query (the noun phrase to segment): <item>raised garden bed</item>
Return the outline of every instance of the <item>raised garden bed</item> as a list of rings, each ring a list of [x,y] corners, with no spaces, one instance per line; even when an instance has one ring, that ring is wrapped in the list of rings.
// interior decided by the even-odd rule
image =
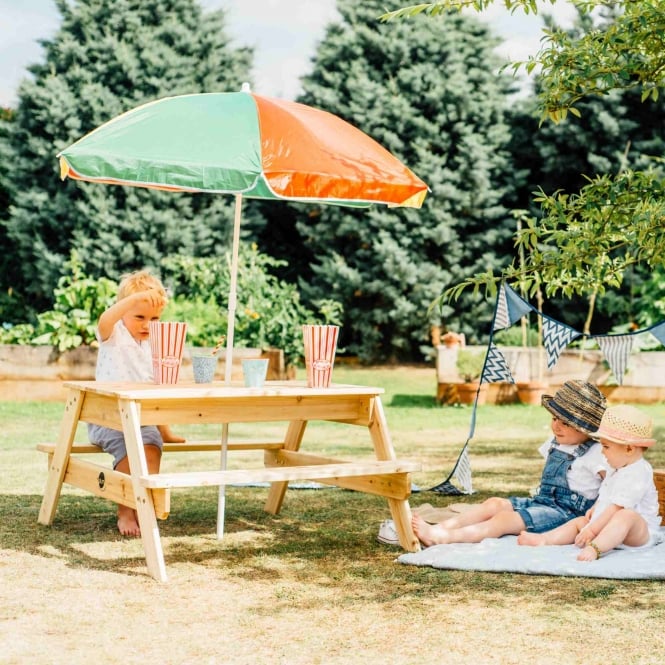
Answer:
[[[584,351],[568,349],[562,352],[555,366],[551,370],[543,369],[542,379],[549,387],[550,394],[566,381],[572,379],[586,380],[599,386],[610,402],[654,403],[665,401],[665,352],[659,351],[632,353],[621,386],[617,384],[604,359],[602,352],[598,350]],[[490,384],[486,404],[518,403],[517,383],[526,383],[538,379],[538,373],[539,359],[540,350],[529,347],[499,347],[517,384],[503,383]],[[437,400],[441,403],[447,403],[450,395],[455,393],[450,387],[460,382],[455,367],[456,347],[436,346]],[[484,352],[486,347],[474,347]]]
[[[17,345],[0,345],[0,401],[20,401],[35,400],[58,401],[65,399],[66,391],[61,384],[64,380],[94,380],[97,353],[97,349],[85,346],[60,354],[55,353],[52,347]],[[267,376],[268,380],[282,380],[288,378],[282,350],[273,349],[265,351],[258,349],[234,348],[232,380],[242,380],[241,360],[247,358],[268,358],[270,362]],[[185,349],[179,380],[187,383],[193,381],[191,362],[191,352],[196,349]],[[222,348],[214,380],[223,380],[225,371],[224,352]]]

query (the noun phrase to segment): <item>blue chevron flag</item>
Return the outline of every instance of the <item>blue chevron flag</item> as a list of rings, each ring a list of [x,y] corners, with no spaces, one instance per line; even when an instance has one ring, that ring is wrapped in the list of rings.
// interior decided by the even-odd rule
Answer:
[[[494,343],[490,341],[487,358],[485,364],[484,370],[481,379],[481,383],[507,382],[511,383],[515,382],[504,356]]]
[[[548,317],[543,316],[543,342],[547,356],[547,366],[550,370],[556,363],[562,350],[573,340],[582,334],[568,326]]]

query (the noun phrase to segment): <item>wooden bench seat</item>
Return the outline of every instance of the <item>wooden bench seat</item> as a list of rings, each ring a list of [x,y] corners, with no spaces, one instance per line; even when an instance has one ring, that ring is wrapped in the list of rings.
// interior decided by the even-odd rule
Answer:
[[[411,494],[411,485],[408,474],[422,469],[420,463],[399,460],[379,461],[344,461],[291,451],[266,451],[264,455],[265,469],[220,470],[150,474],[140,478],[141,485],[149,489],[168,489],[177,487],[214,486],[267,482],[272,483],[305,480],[312,480],[345,488],[402,500]]]
[[[192,441],[181,443],[164,443],[163,452],[203,452],[210,451],[215,452],[221,450],[221,441]],[[228,442],[227,447],[228,451],[251,450],[275,450],[283,448],[284,443],[278,442]],[[99,446],[91,444],[74,443],[71,450],[72,454],[99,453],[105,453]],[[55,449],[56,443],[39,443],[36,447],[38,451],[53,454]]]
[[[92,444],[74,443],[71,450],[71,456],[63,480],[66,483],[85,488],[95,495],[135,509],[136,505],[133,495],[130,476],[107,467],[84,461],[73,455],[88,454],[107,454],[100,447]],[[164,443],[163,452],[221,452],[221,441],[191,441],[182,443]],[[170,512],[170,489],[162,487],[153,489],[152,493],[156,517],[162,520],[167,518]],[[285,445],[280,442],[229,442],[226,449],[230,451],[253,450],[281,450]],[[37,443],[37,450],[48,454],[48,462],[50,466],[56,447],[56,443]]]
[[[222,485],[252,482],[275,482],[310,479],[321,480],[329,479],[334,480],[345,477],[398,473],[408,473],[420,470],[420,464],[396,461],[386,461],[385,462],[345,463],[292,467],[270,468],[256,470],[252,469],[174,473],[151,474],[140,478],[142,484],[149,488],[165,488]],[[347,469],[347,464],[353,467]]]

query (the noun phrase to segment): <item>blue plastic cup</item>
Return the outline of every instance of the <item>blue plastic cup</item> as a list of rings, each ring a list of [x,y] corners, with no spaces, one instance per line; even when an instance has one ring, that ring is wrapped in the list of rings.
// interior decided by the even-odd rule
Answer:
[[[242,362],[243,373],[245,386],[250,387],[261,387],[264,385],[267,373],[269,359],[244,359]]]

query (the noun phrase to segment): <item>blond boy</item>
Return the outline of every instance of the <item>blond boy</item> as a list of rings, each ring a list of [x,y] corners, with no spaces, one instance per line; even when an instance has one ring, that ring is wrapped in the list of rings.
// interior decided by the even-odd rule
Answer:
[[[151,350],[149,340],[149,322],[158,321],[167,302],[167,294],[160,280],[145,269],[124,276],[120,282],[116,303],[100,315],[97,331],[99,350],[96,369],[96,381],[109,381],[151,382],[153,378]],[[99,446],[114,457],[114,469],[124,473],[130,472],[123,432],[97,425],[88,424],[89,441]],[[175,436],[167,425],[141,427],[141,431],[149,474],[159,472],[163,442],[183,442],[183,438]],[[127,536],[140,536],[140,530],[135,510],[119,504],[117,525],[121,534]]]

